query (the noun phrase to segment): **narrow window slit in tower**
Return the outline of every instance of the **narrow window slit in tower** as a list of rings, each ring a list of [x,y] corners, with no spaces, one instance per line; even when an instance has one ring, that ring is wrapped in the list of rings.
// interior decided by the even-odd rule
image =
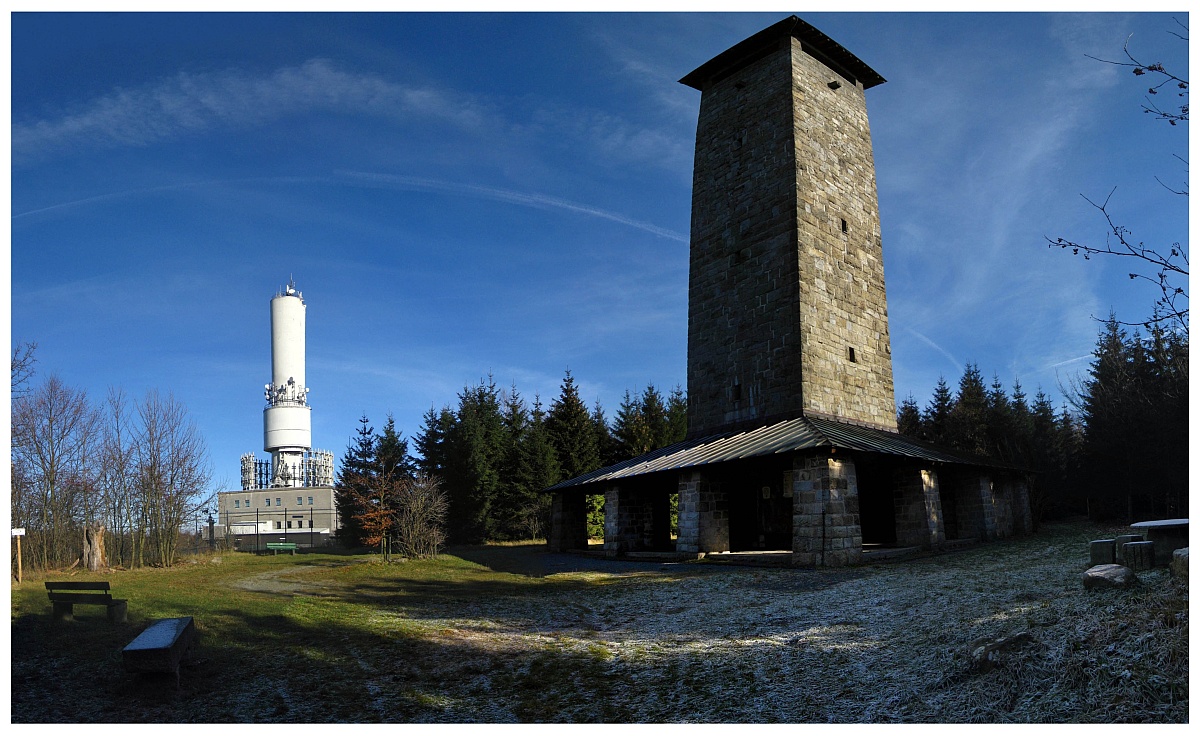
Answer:
[[[732,387],[732,397],[733,401],[740,401],[742,397],[742,390],[741,386],[739,382],[735,380]]]
[[[857,362],[855,349],[852,347],[848,347],[848,358],[850,362],[855,363]]]
[[[848,223],[844,218],[840,220],[842,233],[844,234],[848,233]]]

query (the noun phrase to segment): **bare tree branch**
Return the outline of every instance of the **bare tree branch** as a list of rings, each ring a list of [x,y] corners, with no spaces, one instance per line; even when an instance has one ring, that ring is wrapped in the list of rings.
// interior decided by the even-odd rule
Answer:
[[[1147,64],[1133,56],[1129,49],[1129,40],[1132,35],[1124,43],[1123,51],[1128,61],[1114,61],[1086,55],[1090,58],[1104,63],[1131,68],[1134,75],[1143,76],[1150,74],[1157,83],[1153,84],[1146,90],[1150,96],[1157,96],[1161,91],[1174,92],[1181,98],[1186,98],[1189,87],[1188,81],[1166,69],[1162,63],[1156,62]],[[1152,115],[1159,120],[1164,120],[1173,126],[1180,122],[1186,122],[1189,118],[1189,107],[1186,102],[1180,105],[1178,112],[1165,111],[1148,98],[1146,104],[1142,106],[1144,112]],[[1171,33],[1185,41],[1189,40],[1184,36]],[[1176,18],[1176,23],[1187,29]]]
[[[1188,335],[1189,319],[1188,294],[1185,288],[1177,285],[1173,279],[1187,279],[1189,275],[1189,261],[1185,247],[1177,242],[1172,244],[1169,251],[1165,253],[1134,240],[1132,231],[1114,221],[1108,209],[1115,187],[1102,203],[1097,203],[1085,196],[1081,195],[1091,205],[1100,211],[1107,224],[1109,234],[1103,247],[1095,246],[1063,238],[1046,238],[1051,248],[1070,249],[1073,255],[1082,255],[1086,261],[1093,255],[1107,255],[1138,260],[1150,265],[1154,273],[1150,276],[1134,272],[1128,273],[1131,280],[1141,279],[1154,284],[1160,289],[1161,296],[1155,303],[1155,313],[1150,319],[1133,323],[1119,322],[1131,326],[1148,326],[1172,321]]]

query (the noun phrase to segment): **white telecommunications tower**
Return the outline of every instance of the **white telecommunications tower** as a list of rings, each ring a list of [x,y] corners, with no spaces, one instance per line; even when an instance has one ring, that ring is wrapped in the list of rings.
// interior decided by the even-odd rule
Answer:
[[[263,416],[264,449],[272,455],[269,464],[256,460],[252,452],[242,456],[242,488],[331,486],[333,481],[333,457],[331,452],[311,449],[311,409],[307,401],[308,389],[305,385],[305,301],[290,279],[286,289],[271,299],[272,382],[264,386],[266,403]]]

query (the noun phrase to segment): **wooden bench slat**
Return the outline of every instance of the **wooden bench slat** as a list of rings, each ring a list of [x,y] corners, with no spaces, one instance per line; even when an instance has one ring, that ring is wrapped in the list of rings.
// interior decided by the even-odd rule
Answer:
[[[60,602],[76,604],[86,604],[107,605],[115,601],[110,594],[98,593],[62,593],[51,591],[47,593],[51,602]]]
[[[48,581],[44,583],[47,590],[89,590],[93,591],[106,590],[110,590],[110,583],[106,581],[94,582],[82,582],[70,581],[58,582]]]

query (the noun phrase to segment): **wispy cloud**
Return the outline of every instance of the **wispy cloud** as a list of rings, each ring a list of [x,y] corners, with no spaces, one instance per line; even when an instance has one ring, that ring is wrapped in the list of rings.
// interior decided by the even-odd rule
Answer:
[[[156,84],[136,89],[121,89],[82,105],[78,110],[53,118],[15,122],[12,128],[12,152],[14,164],[57,152],[89,146],[111,147],[148,145],[187,133],[225,126],[235,127],[261,125],[287,115],[316,110],[348,111],[394,118],[418,116],[469,129],[481,128],[489,115],[473,98],[436,89],[407,86],[372,75],[342,71],[326,59],[312,59],[298,66],[284,67],[260,76],[234,70],[217,73],[179,73]]]
[[[687,243],[689,239],[684,234],[589,205],[540,194],[484,186],[450,182],[417,177],[368,172],[347,171],[340,174],[364,185],[423,191],[434,191],[460,195],[478,197],[530,207],[560,209],[609,220],[676,242]]]

